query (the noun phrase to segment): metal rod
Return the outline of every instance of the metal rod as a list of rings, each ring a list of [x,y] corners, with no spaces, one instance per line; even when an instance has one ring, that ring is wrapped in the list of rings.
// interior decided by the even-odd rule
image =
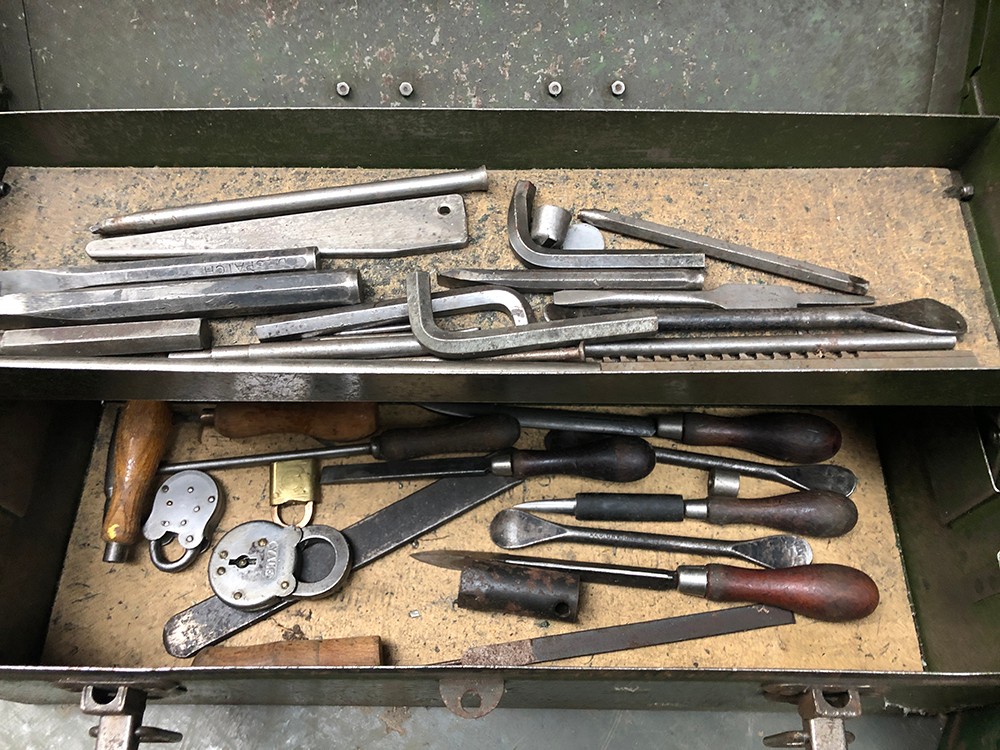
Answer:
[[[83,325],[6,331],[0,338],[0,354],[27,356],[116,356],[198,350],[209,344],[210,332],[205,321],[199,318],[173,320]]]
[[[92,232],[103,235],[115,235],[154,231],[229,221],[282,215],[303,212],[459,192],[484,191],[489,187],[486,167],[480,167],[475,169],[344,186],[331,187],[154,210],[105,219],[91,227]]]

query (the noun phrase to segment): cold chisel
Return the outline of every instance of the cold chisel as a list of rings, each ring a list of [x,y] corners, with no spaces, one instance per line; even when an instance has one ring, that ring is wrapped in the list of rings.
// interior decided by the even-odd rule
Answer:
[[[726,417],[688,412],[642,416],[489,404],[463,403],[422,403],[423,408],[442,414],[466,417],[491,413],[503,413],[516,418],[522,427],[647,437],[661,437],[692,445],[734,447],[776,459],[799,463],[812,463],[827,460],[837,453],[841,444],[841,433],[835,424],[820,416],[798,413],[767,413],[738,417]]]
[[[533,557],[504,553],[445,550],[414,552],[412,558],[441,567],[460,570],[472,563],[496,562],[519,567],[529,567],[578,575],[582,582],[631,587],[661,591],[674,590],[720,602],[748,602],[779,607],[818,620],[841,622],[864,618],[876,609],[880,593],[874,581],[862,571],[838,564],[814,564],[774,570],[755,570],[719,564],[700,566],[681,566],[674,570]]]
[[[128,262],[86,266],[59,267],[48,269],[19,269],[0,271],[0,294],[51,292],[75,289],[143,283],[160,283],[174,281],[297,271],[317,270],[317,252],[315,246],[283,250],[269,250],[221,255],[204,254],[185,258]]]
[[[357,270],[301,272],[230,277],[215,279],[142,284],[52,292],[0,295],[0,321],[7,325],[22,325],[46,321],[70,323],[161,319],[192,316],[211,317],[227,317],[344,304],[355,304],[360,301],[359,279]]]
[[[687,519],[703,520],[716,525],[751,524],[801,535],[826,538],[841,536],[854,528],[858,517],[856,505],[844,495],[823,491],[805,491],[764,498],[744,498],[712,497],[690,500],[674,494],[577,493],[574,498],[534,500],[518,504],[513,508],[538,513],[570,514],[578,520],[599,521],[644,521],[677,522]]]
[[[85,357],[133,355],[200,350],[209,344],[211,337],[207,322],[199,318],[64,326],[5,331],[0,338],[0,355],[15,356]]]

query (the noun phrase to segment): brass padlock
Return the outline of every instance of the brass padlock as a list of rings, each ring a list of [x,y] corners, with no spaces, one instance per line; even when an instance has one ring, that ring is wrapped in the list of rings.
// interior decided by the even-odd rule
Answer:
[[[275,462],[270,465],[270,503],[272,510],[272,521],[282,525],[291,525],[302,528],[308,525],[312,519],[315,499],[317,495],[318,481],[317,463],[312,459]],[[290,504],[303,505],[303,514],[300,520],[292,525],[282,519],[282,507]]]

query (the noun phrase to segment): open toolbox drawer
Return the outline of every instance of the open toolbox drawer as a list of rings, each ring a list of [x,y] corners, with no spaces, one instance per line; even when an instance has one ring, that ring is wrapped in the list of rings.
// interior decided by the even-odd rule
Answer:
[[[472,243],[461,252],[357,264],[385,297],[399,295],[403,270],[468,265],[515,266],[503,228],[513,180],[532,179],[543,202],[621,210],[814,260],[869,277],[881,302],[929,295],[957,307],[969,321],[970,333],[954,353],[556,364],[323,362],[195,363],[154,358],[74,360],[0,359],[0,390],[10,400],[8,434],[37,417],[50,428],[36,440],[12,441],[9,463],[33,467],[17,481],[35,485],[24,517],[4,515],[0,538],[12,561],[0,577],[0,596],[8,613],[0,624],[0,698],[41,703],[75,702],[83,685],[132,685],[163,701],[202,703],[300,703],[440,705],[442,681],[499,693],[504,707],[767,709],[765,694],[816,686],[859,690],[865,712],[947,712],[1000,703],[1000,655],[994,645],[1000,596],[982,596],[996,555],[997,501],[995,496],[946,526],[939,509],[949,482],[929,455],[980,437],[961,406],[1000,404],[1000,361],[994,279],[1000,264],[1000,129],[992,115],[886,115],[608,110],[338,109],[27,112],[0,114],[0,157],[13,192],[0,202],[0,249],[4,267],[54,265],[79,261],[92,220],[128,209],[486,164],[492,172],[491,191],[466,197]],[[157,649],[162,619],[207,595],[202,564],[166,584],[145,560],[114,570],[102,565],[96,530],[108,433],[97,402],[139,398],[190,401],[460,400],[591,406],[617,404],[648,412],[683,406],[800,406],[831,415],[845,430],[843,462],[862,476],[859,528],[848,539],[814,543],[818,561],[846,562],[868,570],[882,586],[883,604],[870,621],[840,627],[801,621],[790,628],[526,669],[419,666],[455,657],[461,646],[569,629],[450,609],[457,576],[410,562],[407,548],[358,573],[341,595],[296,614],[286,613],[237,637],[243,643],[291,635],[385,634],[396,666],[372,668],[188,668]],[[673,593],[652,599],[589,585],[582,627],[715,607]],[[486,549],[484,523],[513,497],[567,494],[583,486],[532,481],[420,543],[451,547],[450,534]],[[219,476],[233,502],[222,528],[266,512],[266,470]],[[325,492],[318,521],[342,526],[406,491],[394,486],[390,494]],[[701,475],[659,467],[656,486],[698,497],[703,487]],[[190,453],[228,448],[188,426],[173,450]],[[218,343],[250,340],[245,324],[215,324]],[[715,267],[710,283],[760,277]],[[973,184],[974,200],[959,203],[948,188]],[[32,399],[61,400],[59,415]],[[390,406],[386,416],[412,417],[404,407]],[[20,569],[37,572],[26,589]],[[646,564],[672,564],[644,552]],[[707,527],[723,538],[738,531]],[[58,455],[59,472],[42,459]]]

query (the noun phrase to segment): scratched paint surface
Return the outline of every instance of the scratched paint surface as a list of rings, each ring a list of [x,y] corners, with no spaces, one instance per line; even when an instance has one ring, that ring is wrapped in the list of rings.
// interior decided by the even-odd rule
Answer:
[[[926,111],[940,26],[941,2],[866,0],[749,4],[720,0],[705,3],[615,2],[608,0],[554,3],[456,1],[411,3],[217,0],[213,3],[156,3],[151,0],[24,0],[41,108],[291,106],[595,107],[908,112]],[[558,78],[564,90],[557,100],[546,94],[546,85]],[[609,86],[617,78],[626,83],[626,95],[616,99]],[[347,99],[336,95],[337,81],[349,82],[353,92]],[[413,84],[414,95],[404,99],[397,89],[403,80]]]

